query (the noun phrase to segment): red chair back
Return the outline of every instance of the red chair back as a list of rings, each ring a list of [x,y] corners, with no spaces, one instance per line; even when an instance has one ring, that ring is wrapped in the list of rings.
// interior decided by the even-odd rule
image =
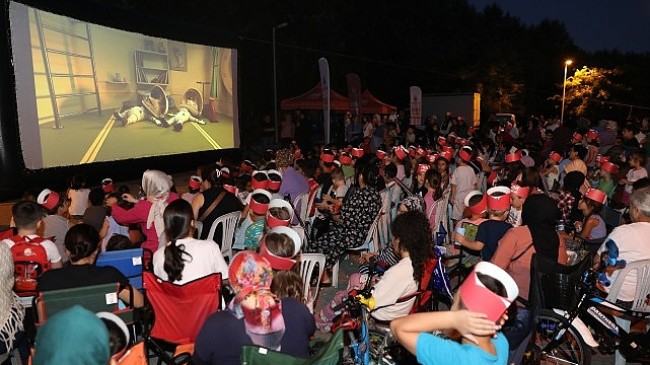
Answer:
[[[155,319],[150,333],[151,337],[176,344],[184,344],[193,343],[201,327],[209,315],[215,312],[219,309],[221,301],[221,287],[222,283],[221,274],[213,274],[182,285],[178,285],[162,280],[150,272],[143,272],[143,286],[147,300],[153,308]]]
[[[432,297],[433,293],[429,288],[432,276],[435,268],[438,262],[438,257],[434,257],[424,262],[424,270],[422,278],[419,284],[418,290],[420,293],[413,304],[410,313],[416,313],[420,311],[425,308],[427,304]]]

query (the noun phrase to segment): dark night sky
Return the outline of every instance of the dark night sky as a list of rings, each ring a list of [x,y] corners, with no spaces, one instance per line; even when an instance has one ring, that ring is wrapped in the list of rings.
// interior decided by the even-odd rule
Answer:
[[[475,6],[477,10],[481,10],[488,4],[496,3],[506,12],[513,16],[520,18],[524,24],[531,25],[537,24],[544,19],[550,19],[562,21],[566,26],[569,33],[577,45],[587,51],[594,51],[606,49],[617,49],[623,52],[633,52],[637,53],[650,52],[650,0],[623,0],[619,1],[591,0],[467,0],[470,4]]]

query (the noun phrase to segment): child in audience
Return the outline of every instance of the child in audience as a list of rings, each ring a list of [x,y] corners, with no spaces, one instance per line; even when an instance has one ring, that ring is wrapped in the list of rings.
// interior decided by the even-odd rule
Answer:
[[[103,239],[107,234],[109,223],[107,220],[108,211],[106,206],[104,205],[105,201],[105,193],[101,188],[97,187],[90,190],[88,198],[88,206],[86,210],[83,214],[82,222],[93,226],[98,231],[101,239]]]
[[[190,177],[188,184],[188,192],[185,193],[181,195],[181,198],[187,201],[191,204],[192,200],[197,193],[200,192],[201,187],[203,182],[200,176],[194,175]]]
[[[1,241],[11,249],[16,244],[18,240],[24,240],[35,243],[41,246],[45,249],[50,266],[53,269],[62,267],[63,263],[61,254],[56,246],[51,240],[43,238],[37,235],[37,231],[41,225],[45,214],[44,209],[35,202],[27,201],[20,201],[12,206],[12,213],[17,230],[17,235],[11,238]]]
[[[512,226],[506,222],[510,208],[510,190],[506,187],[495,187],[488,190],[486,194],[487,198],[488,216],[489,219],[481,223],[478,228],[475,239],[471,240],[457,232],[454,235],[454,240],[463,246],[473,250],[481,252],[481,258],[485,261],[489,261],[496,250],[499,241]]]
[[[477,178],[475,172],[468,164],[471,159],[471,153],[462,149],[457,160],[457,167],[454,171],[450,179],[451,192],[449,200],[453,208],[451,218],[456,221],[461,219],[464,208],[464,199],[469,192],[477,188]],[[461,152],[466,152],[469,154],[463,154],[461,158]]]
[[[70,202],[64,193],[59,193],[53,192],[48,189],[44,189],[38,196],[37,201],[41,206],[47,210],[48,214],[43,220],[44,227],[43,232],[43,237],[50,237],[57,247],[64,263],[68,260],[63,242],[66,234],[69,228],[68,214],[68,210]]]
[[[603,206],[607,200],[607,195],[601,190],[590,188],[578,203],[578,208],[582,213],[585,218],[582,222],[574,222],[575,232],[588,243],[592,242],[595,244],[600,245],[607,235],[606,225],[603,219],[599,214]]]
[[[327,194],[323,194],[323,202],[319,203],[317,208],[324,210],[328,210],[334,214],[338,213],[343,202],[343,200],[347,192],[348,188],[345,182],[345,177],[343,172],[340,168],[332,169],[331,175],[332,185],[333,194],[329,195]]]
[[[522,182],[516,181],[511,184],[510,190],[511,190],[510,200],[511,206],[508,217],[507,222],[510,223],[513,227],[517,227],[521,225],[521,220],[522,208],[525,201],[531,191],[531,188],[526,186],[522,186]]]
[[[262,236],[265,223],[265,218],[271,198],[271,194],[265,190],[261,189],[256,189],[251,193],[249,198],[250,202],[244,209],[242,214],[245,218],[240,223],[235,232],[233,248],[241,250],[244,249],[257,249],[258,240],[253,239],[252,236]],[[249,238],[247,241],[247,235]]]
[[[546,184],[547,188],[551,191],[555,191],[557,189],[559,182],[559,174],[558,165],[562,160],[562,156],[558,153],[553,150],[550,154],[542,171],[542,175],[546,178]]]
[[[114,251],[125,250],[130,249],[134,247],[129,237],[125,235],[121,234],[116,234],[109,238],[107,243],[105,247],[105,251]]]
[[[629,205],[629,197],[632,191],[632,184],[641,178],[648,177],[648,174],[645,165],[646,156],[643,150],[638,149],[633,151],[630,155],[629,160],[630,169],[627,174],[625,178],[619,180],[619,185],[625,185],[622,201],[626,206]]]
[[[618,173],[619,169],[618,165],[615,164],[608,161],[605,161],[601,163],[599,171],[600,178],[598,182],[597,188],[607,194],[608,198],[612,198],[616,190],[616,184],[612,175],[616,175]]]
[[[502,318],[508,307],[518,295],[517,285],[507,273],[491,263],[481,262],[460,287],[450,311],[440,312],[419,313],[393,320],[390,327],[397,340],[410,352],[416,355],[418,362],[424,365],[444,363],[449,364],[506,364],[508,359],[508,341],[500,331]],[[456,330],[462,337],[460,342],[434,335],[432,331]]]
[[[484,194],[477,190],[469,193],[466,197],[464,203],[467,208],[466,212],[469,216],[458,221],[455,227],[455,232],[463,235],[466,239],[471,241],[475,239],[479,225],[486,220],[485,217],[487,210],[487,195]],[[480,249],[473,252],[469,252],[469,257],[462,259],[466,264],[468,259],[472,266],[479,258],[474,261],[472,256],[480,256]],[[450,255],[457,254],[458,252],[458,248],[454,246],[450,248]]]
[[[442,210],[446,209],[446,206],[440,206],[439,201],[442,196],[441,181],[441,177],[437,170],[433,169],[428,169],[425,174],[424,185],[426,193],[423,197],[426,207],[426,215],[429,220],[429,224],[432,232],[438,231],[437,230],[441,214],[443,214]]]
[[[77,219],[81,219],[85,211],[88,206],[88,197],[91,189],[86,188],[86,179],[85,175],[81,174],[77,174],[73,176],[73,177],[69,188],[67,192],[67,196],[70,200],[70,204],[69,211],[71,217]]]

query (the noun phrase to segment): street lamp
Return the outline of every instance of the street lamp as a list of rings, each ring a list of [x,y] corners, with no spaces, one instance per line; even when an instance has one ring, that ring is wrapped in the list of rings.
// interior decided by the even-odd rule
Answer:
[[[562,104],[561,107],[561,118],[560,125],[563,125],[563,121],[565,105],[566,85],[567,76],[568,66],[572,64],[572,60],[569,59],[565,61],[564,77],[563,84]]]
[[[276,59],[276,29],[280,29],[285,27],[289,24],[286,22],[277,25],[272,28],[272,38],[273,60],[273,76],[274,106],[274,117],[275,133],[275,137],[276,143],[279,143],[278,113],[277,88],[277,82]]]

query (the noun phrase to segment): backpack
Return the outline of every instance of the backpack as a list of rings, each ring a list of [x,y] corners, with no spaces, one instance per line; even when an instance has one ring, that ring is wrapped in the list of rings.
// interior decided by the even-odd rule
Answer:
[[[50,263],[45,249],[41,244],[45,239],[41,237],[30,238],[26,236],[23,237],[15,235],[11,239],[14,243],[11,249],[14,265],[14,273],[16,277],[14,289],[18,295],[36,291],[37,281],[37,277],[44,272],[50,269]]]
[[[448,275],[442,262],[439,258],[442,257],[440,250],[434,245],[434,257],[424,263],[424,269],[423,276],[419,284],[418,290],[420,293],[415,302],[410,312],[413,313],[437,311],[439,302],[445,303],[450,308],[453,297],[451,291],[451,287]]]

